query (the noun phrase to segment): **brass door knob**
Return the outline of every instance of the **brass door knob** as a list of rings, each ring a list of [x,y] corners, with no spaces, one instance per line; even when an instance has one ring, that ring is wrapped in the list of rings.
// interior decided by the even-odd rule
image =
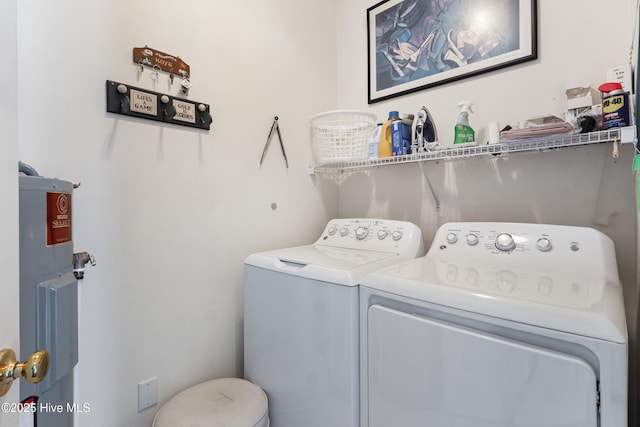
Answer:
[[[39,350],[30,355],[28,359],[24,362],[17,362],[14,351],[10,349],[0,350],[0,396],[4,396],[10,388],[13,380],[24,377],[27,382],[32,384],[37,383],[43,380],[47,374],[49,368],[50,358],[49,353],[45,350]]]

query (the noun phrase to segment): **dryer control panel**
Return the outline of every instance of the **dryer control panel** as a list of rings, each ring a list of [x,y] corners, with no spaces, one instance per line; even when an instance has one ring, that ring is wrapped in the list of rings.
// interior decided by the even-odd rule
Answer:
[[[330,220],[316,244],[346,248],[395,253],[412,257],[412,258],[424,255],[424,248],[421,231],[415,224],[404,221],[377,219],[366,219],[348,218],[346,219],[334,219]]]
[[[430,253],[446,251],[452,256],[459,256],[463,257],[467,255],[480,256],[508,254],[514,256],[527,258],[539,253],[548,254],[546,259],[571,256],[575,259],[588,259],[601,254],[603,247],[613,243],[608,237],[595,229],[583,227],[519,223],[506,223],[471,222],[467,223],[447,223],[440,227],[434,238]]]
[[[619,284],[614,246],[610,238],[595,229],[582,227],[518,223],[447,223],[440,227],[427,254],[443,283],[494,295],[509,295],[519,299],[548,302],[554,300],[556,305],[587,306],[602,295],[604,287]]]

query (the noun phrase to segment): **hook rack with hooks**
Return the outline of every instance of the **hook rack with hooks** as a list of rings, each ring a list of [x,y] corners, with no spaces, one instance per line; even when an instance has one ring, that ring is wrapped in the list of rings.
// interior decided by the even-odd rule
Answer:
[[[190,71],[190,66],[186,63],[178,56],[168,54],[145,46],[141,48],[133,48],[133,62],[139,65],[142,70],[144,66],[147,66],[157,68],[170,74],[170,75],[177,74],[184,78],[189,78],[191,74]]]
[[[211,114],[209,105],[148,90],[131,86],[113,81],[106,80],[107,100],[107,112],[125,115],[140,118],[209,130],[213,119]]]

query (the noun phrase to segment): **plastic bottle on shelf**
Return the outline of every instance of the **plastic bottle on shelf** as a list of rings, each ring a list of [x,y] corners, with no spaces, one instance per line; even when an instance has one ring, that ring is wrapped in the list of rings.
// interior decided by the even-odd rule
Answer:
[[[369,159],[378,159],[378,149],[381,137],[383,123],[378,123],[375,128],[372,132],[370,139],[369,146]]]
[[[392,149],[392,143],[391,124],[396,121],[401,121],[398,111],[390,111],[389,113],[388,120],[382,124],[380,141],[378,147],[378,157],[381,158],[387,157],[391,157],[393,152]]]
[[[469,122],[469,113],[473,112],[472,108],[473,103],[469,101],[463,101],[458,104],[460,111],[454,130],[454,146],[466,145],[468,146],[478,144],[475,140],[475,133]]]
[[[413,124],[415,117],[413,114],[404,114],[402,120],[402,130],[403,150],[403,154],[412,154],[412,130]]]

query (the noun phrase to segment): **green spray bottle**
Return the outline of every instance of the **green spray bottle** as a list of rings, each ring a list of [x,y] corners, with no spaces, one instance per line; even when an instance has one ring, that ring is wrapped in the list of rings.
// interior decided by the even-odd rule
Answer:
[[[454,145],[458,146],[463,145],[476,145],[475,137],[475,133],[469,122],[469,113],[473,113],[472,107],[473,103],[470,101],[461,101],[457,106],[461,109],[454,130]]]

